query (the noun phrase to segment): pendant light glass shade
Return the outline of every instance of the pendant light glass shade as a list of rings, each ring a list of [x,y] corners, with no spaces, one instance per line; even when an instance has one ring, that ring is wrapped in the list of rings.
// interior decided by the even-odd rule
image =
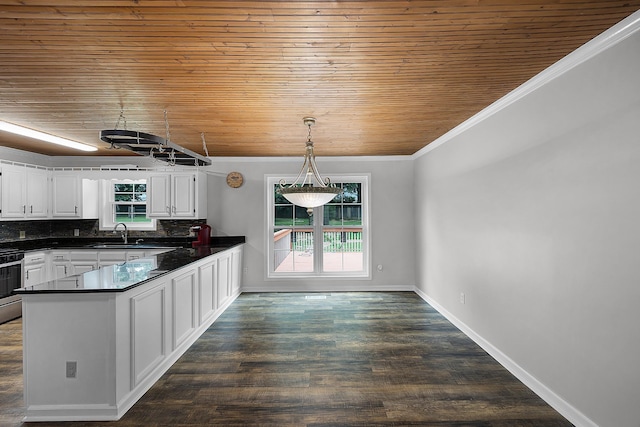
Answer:
[[[313,143],[311,140],[311,127],[315,122],[315,118],[307,117],[302,120],[309,128],[309,134],[306,143],[306,150],[303,165],[298,176],[292,184],[286,186],[284,180],[280,180],[280,186],[277,191],[289,201],[295,205],[304,207],[310,209],[329,203],[335,196],[342,193],[342,189],[330,183],[329,178],[323,179],[318,171],[313,150]],[[312,185],[314,180],[316,185]]]
[[[301,206],[307,208],[312,208],[320,206],[330,202],[336,195],[341,193],[341,189],[334,187],[317,187],[305,186],[306,187],[283,188],[281,194],[289,201],[295,205]]]

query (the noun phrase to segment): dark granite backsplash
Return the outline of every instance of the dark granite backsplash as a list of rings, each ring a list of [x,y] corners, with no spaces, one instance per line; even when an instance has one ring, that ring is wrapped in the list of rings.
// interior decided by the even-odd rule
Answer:
[[[113,237],[112,230],[99,230],[99,219],[86,219],[84,220],[44,220],[22,221],[0,221],[0,242],[6,242],[47,238],[73,237],[75,228],[79,230],[79,237]],[[133,230],[129,232],[129,236],[142,238],[147,237],[186,237],[190,235],[189,230],[192,225],[206,223],[206,219],[195,219],[193,220],[157,220],[157,231],[139,231]],[[20,240],[20,231],[25,231],[25,238]]]

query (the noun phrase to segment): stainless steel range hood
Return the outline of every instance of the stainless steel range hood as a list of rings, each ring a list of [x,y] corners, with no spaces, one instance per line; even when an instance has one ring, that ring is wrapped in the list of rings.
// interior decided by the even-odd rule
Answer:
[[[141,155],[151,157],[172,164],[184,166],[206,166],[211,164],[211,160],[199,154],[187,149],[164,138],[143,132],[113,129],[100,131],[100,139],[105,142],[110,144],[113,148],[123,148],[134,152]]]

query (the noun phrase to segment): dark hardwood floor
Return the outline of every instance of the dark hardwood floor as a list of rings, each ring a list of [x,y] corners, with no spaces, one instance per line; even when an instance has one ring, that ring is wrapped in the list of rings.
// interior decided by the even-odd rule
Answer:
[[[243,294],[232,305],[120,421],[103,423],[73,423],[72,426],[179,426],[183,425],[264,426],[572,426],[568,422],[414,293],[406,292],[312,294],[288,293]],[[21,365],[21,324],[20,320],[0,325],[0,426],[19,426],[23,412]],[[33,423],[37,426],[70,425],[63,423]]]

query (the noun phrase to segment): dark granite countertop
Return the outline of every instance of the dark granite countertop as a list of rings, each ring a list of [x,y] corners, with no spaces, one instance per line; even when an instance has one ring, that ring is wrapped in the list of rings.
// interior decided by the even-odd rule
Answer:
[[[122,249],[122,247],[112,246],[124,243],[120,237],[107,238],[103,237],[59,237],[57,238],[23,239],[19,240],[0,242],[0,248],[13,248],[28,251],[59,249]],[[134,242],[140,238],[130,237],[130,244],[126,247],[129,249],[139,249],[163,247],[183,247],[190,248],[195,238],[191,236],[177,237],[145,237],[140,244],[136,245]],[[211,246],[224,246],[231,244],[244,243],[246,237],[242,236],[213,236],[211,239]]]
[[[123,292],[143,284],[151,280],[202,259],[244,243],[244,236],[214,238],[211,246],[187,247],[178,247],[173,250],[152,256],[102,268],[78,275],[63,278],[14,290],[16,294],[85,293],[90,292]],[[149,247],[167,247],[165,246],[155,246],[145,245]],[[90,249],[86,246],[74,246]],[[50,248],[49,245],[39,249]],[[54,248],[63,249],[59,245]]]

